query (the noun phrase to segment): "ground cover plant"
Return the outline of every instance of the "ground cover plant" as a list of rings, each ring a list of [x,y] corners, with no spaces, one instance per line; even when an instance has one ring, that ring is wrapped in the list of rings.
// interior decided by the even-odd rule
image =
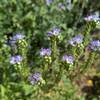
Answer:
[[[100,98],[100,16],[99,18],[100,10],[99,12],[100,5],[100,1],[96,0],[94,4],[91,0],[31,0],[0,0],[0,100],[99,100]]]

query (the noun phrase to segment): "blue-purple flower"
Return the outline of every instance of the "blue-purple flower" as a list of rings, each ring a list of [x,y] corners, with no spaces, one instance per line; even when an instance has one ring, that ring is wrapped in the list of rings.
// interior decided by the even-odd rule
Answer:
[[[84,20],[89,21],[100,21],[100,18],[95,15],[91,15],[86,17],[85,16]]]
[[[10,63],[13,64],[19,64],[23,59],[21,55],[15,55],[17,56],[12,56],[10,59]]]
[[[74,60],[74,57],[72,56],[65,55],[62,57],[62,61],[67,62],[69,64],[73,64]]]
[[[50,56],[51,54],[51,49],[49,48],[42,48],[40,52],[40,55],[43,56]]]
[[[33,85],[40,81],[41,81],[42,78],[41,73],[38,72],[34,74],[29,76],[29,78],[28,78],[31,84]]]
[[[15,35],[11,38],[13,39],[9,39],[11,40],[4,42],[8,45],[15,46],[16,41],[19,40],[23,39],[25,36],[19,33]]]
[[[23,39],[25,36],[22,34],[17,34],[13,36],[12,39],[12,40],[16,41],[17,40]]]
[[[82,43],[83,41],[83,36],[82,35],[78,35],[76,36],[67,42],[71,45],[74,46],[75,46]]]
[[[58,8],[61,10],[65,10],[65,7],[63,3],[58,3]]]
[[[5,44],[10,45],[14,45],[16,41],[12,40],[8,40],[10,41],[5,41]]]
[[[53,28],[49,33],[48,31],[48,36],[52,37],[53,36],[59,36],[61,30],[58,28]]]
[[[49,6],[53,1],[54,0],[46,0],[46,5]]]
[[[95,40],[91,42],[89,46],[91,50],[96,51],[100,51],[100,40]]]

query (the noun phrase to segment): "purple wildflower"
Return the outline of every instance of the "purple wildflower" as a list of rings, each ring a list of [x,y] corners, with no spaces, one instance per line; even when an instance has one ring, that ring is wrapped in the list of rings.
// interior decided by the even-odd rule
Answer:
[[[10,45],[14,45],[16,41],[12,40],[8,40],[10,41],[5,41],[5,44]]]
[[[22,60],[22,56],[18,55],[14,56],[13,55],[10,59],[10,63],[13,64],[17,64],[21,62]]]
[[[40,55],[43,56],[50,56],[51,54],[51,49],[47,48],[42,48],[40,52]]]
[[[16,41],[17,40],[23,39],[25,36],[21,34],[16,34],[16,35],[12,37],[12,40]]]
[[[95,40],[91,42],[89,47],[91,47],[89,48],[95,51],[100,51],[100,40]]]
[[[69,63],[69,64],[73,64],[74,60],[73,56],[64,55],[62,58],[63,61]]]
[[[46,5],[49,6],[53,1],[54,0],[46,0]]]
[[[32,85],[33,85],[41,80],[41,73],[38,72],[34,74],[29,76],[29,80]]]
[[[95,15],[91,15],[86,17],[85,16],[84,20],[89,21],[100,21],[100,18]]]
[[[73,46],[77,46],[75,45],[80,44],[83,42],[83,36],[82,35],[78,35],[76,36],[67,42]]]
[[[20,62],[21,60],[22,62],[22,57],[20,55],[16,55],[16,63]]]
[[[60,29],[58,28],[53,28],[49,33],[48,31],[48,36],[52,37],[53,36],[58,36],[60,33]]]
[[[10,38],[10,40],[5,43],[12,46],[15,46],[16,41],[24,38],[25,36],[21,34],[17,34],[13,36],[11,40]]]
[[[59,9],[61,10],[65,10],[65,7],[63,3],[59,3],[58,6]]]
[[[10,63],[12,64],[16,64],[16,61],[14,56],[13,55],[10,59]]]

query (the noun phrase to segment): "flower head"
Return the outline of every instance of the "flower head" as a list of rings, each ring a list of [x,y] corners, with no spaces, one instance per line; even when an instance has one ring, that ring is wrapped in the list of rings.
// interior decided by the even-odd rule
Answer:
[[[33,85],[41,80],[41,73],[38,72],[34,74],[29,76],[29,80],[32,85]]]
[[[18,55],[14,56],[13,55],[10,59],[10,63],[13,64],[19,64],[22,60],[23,59],[22,56]]]
[[[100,40],[95,40],[91,42],[89,46],[91,50],[98,51],[100,51]]]
[[[40,52],[40,55],[43,56],[50,56],[51,54],[51,49],[47,48],[42,48]]]
[[[7,45],[15,46],[16,41],[24,38],[25,36],[21,34],[17,34],[13,36],[10,40],[5,42]]]
[[[71,45],[74,46],[76,46],[77,44],[81,44],[83,41],[83,36],[82,35],[78,35],[76,36],[67,42]]]
[[[46,5],[49,6],[53,1],[54,0],[46,0]]]
[[[65,7],[63,3],[58,3],[58,8],[61,10],[65,10]]]
[[[62,58],[62,61],[66,62],[70,64],[73,64],[74,60],[73,56],[64,55]]]
[[[53,28],[49,33],[48,31],[48,36],[52,37],[53,36],[58,36],[60,33],[60,29],[58,28]]]
[[[25,36],[21,34],[17,34],[13,36],[12,39],[12,40],[16,41],[17,40],[23,39]]]
[[[100,21],[100,18],[95,15],[91,15],[86,17],[85,16],[84,20],[89,21]]]

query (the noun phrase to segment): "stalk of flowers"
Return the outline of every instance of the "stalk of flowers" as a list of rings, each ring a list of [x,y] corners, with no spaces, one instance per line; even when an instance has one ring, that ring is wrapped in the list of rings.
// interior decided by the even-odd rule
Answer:
[[[86,17],[84,19],[87,23],[85,31],[84,31],[84,39],[83,40],[84,40],[84,47],[86,47],[89,44],[91,38],[90,38],[91,36],[90,36],[90,33],[92,29],[94,29],[98,23],[98,21],[100,23],[100,18],[95,15],[91,15]],[[91,66],[92,63],[95,55],[92,51],[89,55],[88,59],[87,60],[84,65],[83,65],[84,67],[83,68],[85,70],[87,67]],[[95,44],[97,43],[96,41],[93,41],[90,43],[89,48],[94,51],[94,49],[97,50],[96,45]],[[86,38],[86,37],[88,37]],[[99,43],[99,42],[98,42]]]
[[[73,70],[74,58],[73,56],[69,55],[65,55],[67,54],[63,55],[62,60],[62,61],[65,66],[66,68],[67,66],[66,70],[67,68],[67,72],[69,70]]]
[[[13,41],[15,41],[15,44],[17,48],[17,53],[23,56],[24,60],[27,60],[26,59],[27,50],[28,44],[26,40],[25,41],[25,36],[21,34],[17,33],[19,34],[14,35],[12,38]],[[26,61],[24,61],[24,62],[25,62]]]
[[[84,54],[84,48],[83,41],[84,43],[83,38],[84,38],[83,35],[79,34],[77,35],[68,41],[68,43],[73,47],[72,50],[73,48],[72,53],[74,56],[75,60],[74,69],[80,67],[81,68],[79,65],[79,61],[80,57]]]
[[[11,63],[18,72],[19,73],[22,80],[26,79],[27,75],[28,77],[29,72],[29,68],[27,67],[25,67],[27,66],[23,64],[24,60],[24,58],[20,55],[14,55],[16,56],[11,56],[10,61],[10,65]]]
[[[89,59],[91,63],[94,61],[96,54],[98,54],[100,51],[100,40],[92,40],[94,41],[90,42],[89,48],[91,49],[91,53],[90,54]]]
[[[86,46],[89,42],[90,41],[89,38],[85,38],[86,36],[89,37],[90,35],[91,30],[95,28],[96,28],[96,27],[100,22],[100,18],[95,15],[89,15],[91,16],[84,17],[84,20],[87,22],[85,30],[83,33],[84,33],[84,45]]]
[[[92,67],[92,65],[95,59],[97,53],[98,54],[100,50],[100,40],[94,40],[90,42],[89,46],[88,46],[91,51],[87,60],[83,66],[83,70],[84,70],[88,67]]]
[[[17,34],[13,36],[12,40],[15,41],[16,45],[17,45],[18,53],[22,55],[23,55],[23,58],[27,52],[27,45],[28,45],[25,39],[25,36],[21,34]]]
[[[58,49],[57,46],[57,39],[59,38],[60,34],[60,29],[58,28],[53,28],[49,33],[48,31],[48,36],[50,39],[51,46],[52,52],[52,57],[55,59],[57,56]]]
[[[82,54],[83,52],[83,47],[84,49],[83,40],[83,36],[80,34],[78,34],[78,35],[74,37],[68,41],[69,45],[71,45],[73,48],[73,54],[76,58],[79,57],[80,53],[80,50]]]
[[[25,39],[25,36],[21,34],[17,33],[19,34],[17,34],[12,37],[13,45],[11,46],[15,45],[17,50],[17,54],[22,55],[23,59],[23,63],[22,61],[20,65],[17,66],[22,66],[20,68],[20,72],[23,77],[27,77],[29,72],[29,70],[27,62],[27,47],[28,45]]]
[[[52,66],[53,70],[54,70],[58,71],[56,70],[58,69],[59,71],[59,61],[58,62],[59,57],[58,59],[59,54],[57,45],[57,41],[59,38],[61,34],[60,33],[61,30],[58,28],[53,28],[49,33],[48,31],[48,36],[50,39],[51,48],[52,52],[51,56],[52,58]],[[57,67],[58,67],[57,69],[56,66]]]
[[[23,57],[20,55],[14,55],[16,56],[11,56],[10,59],[10,64],[14,65],[16,70],[21,70],[22,65],[21,64],[23,60]]]
[[[59,60],[59,53],[57,43],[59,40],[60,34],[61,36],[60,31],[62,31],[58,28],[53,28],[52,30],[48,32],[48,37],[50,40],[51,52],[52,50],[51,57],[52,60],[51,65],[51,71],[52,69],[51,74],[51,78],[50,78],[54,83],[56,80],[56,83],[59,79],[58,75],[59,77],[60,68],[59,63],[60,65]]]
[[[17,42],[24,39],[25,36],[19,33],[13,36],[12,37],[9,41],[9,44],[11,48],[12,52],[13,55],[17,53],[18,53],[18,46]]]
[[[51,62],[52,58],[51,60],[51,49],[49,48],[42,48],[40,51],[40,56],[43,57],[43,63],[44,71],[48,71],[49,70],[49,66]]]

